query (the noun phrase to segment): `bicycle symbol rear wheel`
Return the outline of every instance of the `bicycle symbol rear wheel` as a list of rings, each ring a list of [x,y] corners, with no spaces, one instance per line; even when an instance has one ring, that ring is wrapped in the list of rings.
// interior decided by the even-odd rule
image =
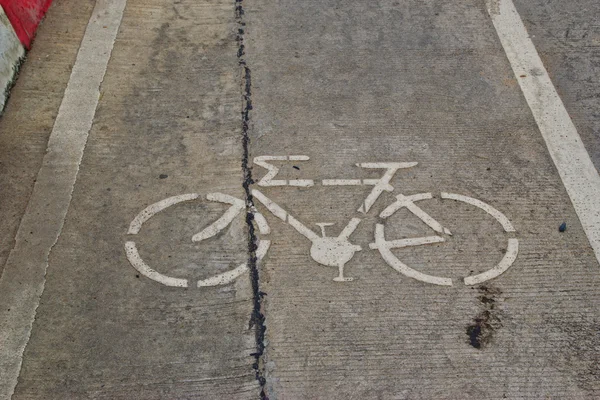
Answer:
[[[245,205],[244,201],[234,197],[220,193],[212,193],[207,195],[207,200],[232,205],[229,209],[218,219],[200,232],[192,237],[192,241],[199,242],[206,240],[214,236],[231,223],[236,216],[245,211]],[[134,240],[128,240],[125,244],[125,250],[128,260],[137,271],[148,278],[168,286],[177,287],[189,287],[190,283],[188,279],[172,277],[157,271],[149,266],[140,255]],[[191,193],[171,197],[162,200],[147,207],[138,214],[131,223],[128,231],[128,235],[137,235],[146,221],[156,214],[170,207],[182,202],[191,201],[199,199],[200,195],[196,193]],[[214,286],[228,284],[249,270],[245,261],[232,270],[194,282],[196,287]],[[271,232],[266,220],[259,212],[253,209],[254,219],[261,235],[267,235]],[[260,261],[266,254],[270,246],[270,240],[259,240],[256,256]]]

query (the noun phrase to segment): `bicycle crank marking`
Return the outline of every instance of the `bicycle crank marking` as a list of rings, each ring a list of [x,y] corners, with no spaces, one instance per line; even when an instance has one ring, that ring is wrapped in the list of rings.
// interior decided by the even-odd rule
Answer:
[[[237,215],[244,211],[245,207],[244,201],[222,193],[211,193],[207,195],[207,200],[232,205],[229,209],[216,221],[192,237],[192,241],[197,242],[211,238],[229,225]],[[125,246],[126,256],[133,267],[144,276],[167,286],[188,288],[189,284],[187,279],[171,277],[160,273],[149,266],[141,257],[134,241],[126,241]],[[155,203],[147,207],[138,214],[130,224],[128,234],[133,235],[138,234],[144,222],[162,210],[179,203],[198,199],[200,195],[196,193],[191,193],[170,197]],[[234,269],[196,282],[197,287],[217,286],[230,283],[248,270],[247,263],[243,263]],[[255,210],[253,210],[255,221],[261,234],[266,235],[270,233],[270,229],[264,216]],[[270,246],[270,240],[260,240],[256,252],[257,259],[261,260],[266,254]]]

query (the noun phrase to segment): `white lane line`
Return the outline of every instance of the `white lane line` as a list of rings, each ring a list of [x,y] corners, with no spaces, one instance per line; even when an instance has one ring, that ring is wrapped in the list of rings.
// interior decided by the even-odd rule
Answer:
[[[65,93],[48,142],[48,147],[28,204],[15,238],[15,245],[8,257],[0,283],[0,399],[9,399],[14,392],[21,367],[24,349],[30,337],[32,326],[44,287],[49,255],[60,235],[71,199],[82,156],[98,103],[101,85],[122,18],[126,0],[97,0],[96,4],[87,26]]]
[[[563,103],[558,95],[515,7],[511,0],[488,0],[488,11],[514,73],[527,101],[580,221],[598,260],[600,261],[600,178]]]

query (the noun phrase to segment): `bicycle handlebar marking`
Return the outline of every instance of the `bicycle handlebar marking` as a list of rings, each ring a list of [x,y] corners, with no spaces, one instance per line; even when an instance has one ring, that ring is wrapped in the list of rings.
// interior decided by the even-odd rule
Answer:
[[[452,233],[415,203],[435,198],[430,192],[410,195],[396,194],[396,200],[382,211],[379,216],[385,221],[396,212],[404,208],[439,235],[393,240],[385,240],[385,223],[376,224],[374,242],[369,244],[369,249],[378,250],[385,262],[399,273],[422,282],[443,286],[453,286],[451,278],[429,275],[414,269],[403,263],[393,254],[392,249],[411,247],[445,242]],[[326,236],[326,228],[333,223],[320,222],[315,224],[320,228],[320,236],[258,190],[253,188],[252,196],[273,215],[292,227],[311,242],[310,255],[313,260],[322,265],[338,268],[338,275],[332,280],[340,282],[352,282],[353,278],[344,276],[344,267],[362,247],[351,242],[350,237],[361,222],[361,218],[352,218],[337,236]],[[323,186],[352,186],[369,185],[374,186],[357,211],[364,214],[368,212],[384,191],[391,192],[395,189],[390,183],[397,170],[416,166],[417,162],[375,162],[355,164],[360,168],[385,170],[380,179],[325,179],[321,181]],[[229,209],[217,220],[192,237],[194,243],[209,240],[230,225],[236,216],[240,215],[247,207],[245,201],[222,193],[209,193],[206,200],[230,205]],[[262,187],[283,186],[312,187],[316,181],[307,179],[285,180],[275,179],[280,169],[268,161],[309,161],[310,157],[302,155],[287,156],[263,156],[254,158],[254,163],[266,169],[267,173],[257,184]],[[133,267],[146,277],[168,286],[188,287],[188,280],[164,275],[149,267],[140,256],[134,241],[126,241],[125,246],[126,255]],[[464,285],[475,285],[500,276],[515,262],[518,254],[518,239],[510,237],[505,255],[499,263],[487,271],[463,278]],[[138,214],[130,224],[128,235],[138,234],[144,222],[157,213],[180,202],[200,199],[200,194],[192,193],[167,198],[147,207]],[[515,230],[508,218],[498,210],[478,199],[457,194],[442,192],[439,199],[459,201],[483,210],[494,218],[503,228],[505,233],[513,234]],[[230,283],[248,270],[245,262],[234,269],[196,282],[197,287],[215,286]],[[271,230],[264,216],[253,208],[254,221],[261,235],[268,235]],[[260,239],[255,253],[259,261],[265,257],[271,244],[269,240]]]

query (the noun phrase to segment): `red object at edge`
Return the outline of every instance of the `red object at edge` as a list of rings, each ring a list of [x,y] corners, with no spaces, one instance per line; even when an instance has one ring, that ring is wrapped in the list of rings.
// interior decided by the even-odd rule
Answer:
[[[30,49],[37,27],[51,4],[52,0],[0,0],[0,4],[4,10],[16,33],[19,39],[26,49]]]

